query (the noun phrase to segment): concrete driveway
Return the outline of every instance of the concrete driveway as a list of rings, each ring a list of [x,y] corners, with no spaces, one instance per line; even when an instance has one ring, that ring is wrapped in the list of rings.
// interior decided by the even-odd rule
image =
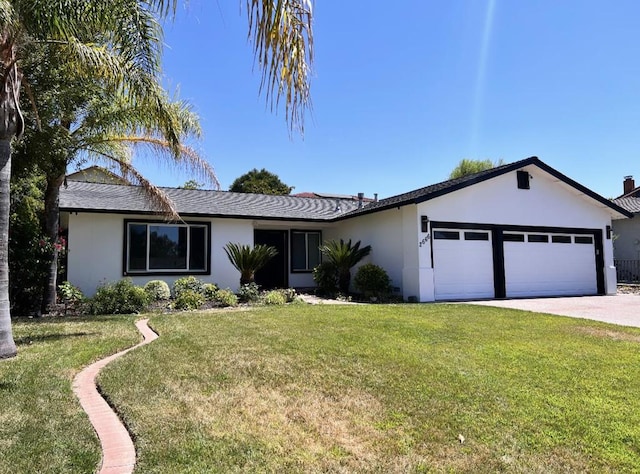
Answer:
[[[472,304],[509,308],[595,320],[619,325],[640,327],[640,294],[619,294],[611,296],[559,297],[551,298],[519,299],[482,301],[468,302]]]

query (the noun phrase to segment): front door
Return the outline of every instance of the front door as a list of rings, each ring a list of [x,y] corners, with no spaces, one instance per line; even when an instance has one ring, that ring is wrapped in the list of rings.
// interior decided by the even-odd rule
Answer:
[[[254,235],[254,244],[257,245],[261,244],[275,247],[278,253],[260,270],[256,272],[255,279],[256,283],[265,289],[280,288],[286,288],[288,284],[287,258],[288,254],[288,231],[284,230],[255,230]]]

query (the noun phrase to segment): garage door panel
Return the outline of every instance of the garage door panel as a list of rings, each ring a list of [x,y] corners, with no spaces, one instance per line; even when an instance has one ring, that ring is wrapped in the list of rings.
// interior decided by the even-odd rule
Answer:
[[[597,280],[593,239],[583,236],[573,236],[568,243],[566,238],[554,240],[551,234],[549,239],[545,242],[529,242],[528,238],[523,241],[505,241],[504,246],[506,297],[550,296],[571,295],[588,295],[597,294]],[[581,241],[586,241],[589,243],[576,243],[576,237]]]
[[[435,299],[443,300],[493,298],[495,294],[493,279],[493,252],[489,231],[434,230],[433,251],[434,259]],[[458,238],[453,238],[456,232]]]

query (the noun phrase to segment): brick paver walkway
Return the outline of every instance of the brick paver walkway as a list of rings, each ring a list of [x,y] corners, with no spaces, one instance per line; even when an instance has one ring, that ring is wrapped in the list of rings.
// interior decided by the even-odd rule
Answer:
[[[139,344],[94,363],[82,370],[74,379],[73,388],[74,392],[79,399],[82,407],[87,414],[99,437],[102,451],[102,460],[100,474],[128,474],[132,472],[135,465],[136,455],[132,440],[128,432],[116,414],[98,392],[95,382],[96,377],[100,370],[112,361],[132,350],[149,343],[159,337],[147,325],[148,319],[136,321],[136,326],[145,339]]]

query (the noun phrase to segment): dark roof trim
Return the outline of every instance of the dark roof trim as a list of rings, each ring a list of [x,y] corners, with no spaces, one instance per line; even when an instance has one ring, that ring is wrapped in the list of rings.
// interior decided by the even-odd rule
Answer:
[[[630,218],[633,217],[633,214],[616,204],[582,185],[563,174],[536,158],[537,162],[533,163],[550,174],[595,200],[616,211]]]
[[[616,211],[628,217],[633,217],[633,214],[607,199],[601,196],[556,170],[543,162],[538,158],[534,156],[516,162],[498,167],[492,170],[481,172],[471,176],[467,179],[457,180],[449,186],[445,185],[432,191],[425,190],[424,194],[407,193],[407,199],[395,200],[400,195],[380,200],[378,205],[371,205],[351,212],[335,218],[331,221],[339,221],[362,215],[369,214],[413,204],[418,204],[459,190],[525,167],[531,165],[536,166],[595,200]],[[385,201],[391,201],[388,205]]]

